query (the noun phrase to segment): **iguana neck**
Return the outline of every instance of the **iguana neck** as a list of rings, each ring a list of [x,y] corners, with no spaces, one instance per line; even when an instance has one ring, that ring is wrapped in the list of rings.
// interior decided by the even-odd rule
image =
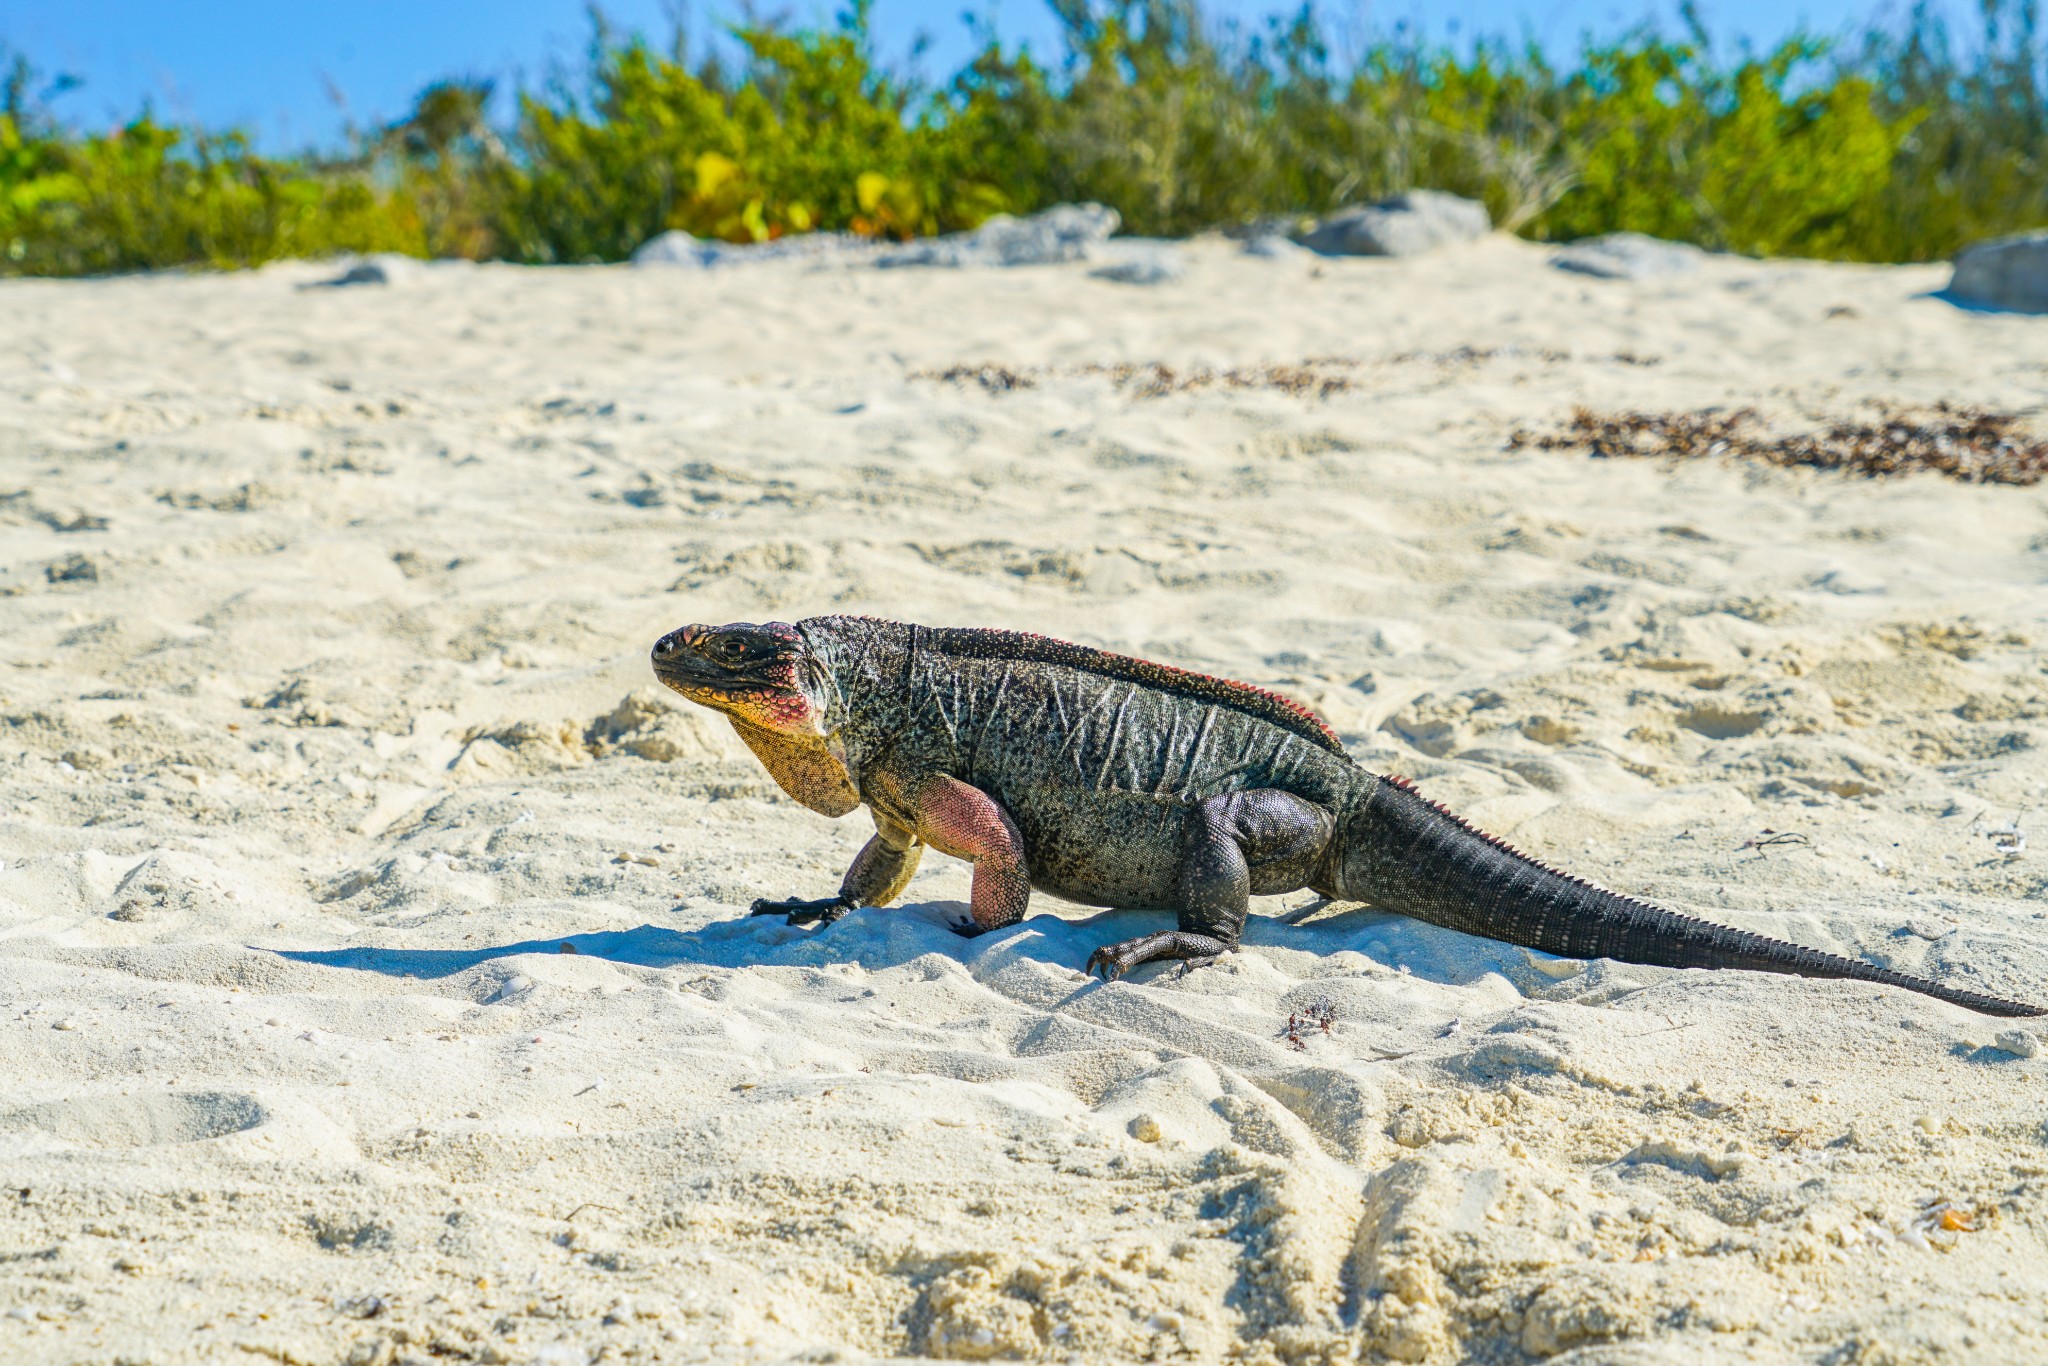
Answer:
[[[846,760],[844,747],[833,737],[795,736],[766,730],[728,715],[733,728],[786,794],[808,808],[833,818],[847,814],[859,806],[862,800]]]

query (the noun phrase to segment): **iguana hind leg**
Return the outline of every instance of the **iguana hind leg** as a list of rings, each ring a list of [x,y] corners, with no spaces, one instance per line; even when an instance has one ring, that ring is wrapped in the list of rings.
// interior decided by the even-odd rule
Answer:
[[[1177,881],[1179,925],[1176,931],[1139,937],[1095,950],[1086,969],[1113,980],[1145,962],[1174,958],[1199,967],[1236,948],[1247,915],[1249,895],[1292,890],[1308,884],[1323,857],[1334,827],[1330,816],[1321,807],[1278,789],[1258,789],[1221,795],[1200,802],[1189,817],[1182,864]]]

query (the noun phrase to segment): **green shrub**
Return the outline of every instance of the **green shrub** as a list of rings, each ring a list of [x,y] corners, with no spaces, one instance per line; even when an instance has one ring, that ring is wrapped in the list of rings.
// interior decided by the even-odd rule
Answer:
[[[1823,86],[1804,81],[1825,54],[1817,44],[1793,39],[1766,58],[1745,60],[1727,71],[1706,60],[1703,42],[1675,44],[1648,37],[1633,43],[1592,51],[1564,85],[1556,135],[1569,186],[1530,224],[1533,235],[1557,240],[1622,229],[1755,255],[1855,256],[1853,211],[1882,197],[1891,183],[1893,163],[1914,119],[1909,113],[1887,118],[1876,106],[1869,81],[1845,72]]]
[[[498,224],[508,255],[527,261],[616,261],[660,231],[677,227],[699,236],[742,242],[825,228],[901,238],[972,226],[1013,203],[980,169],[984,149],[979,108],[932,103],[914,110],[912,91],[875,69],[867,42],[862,11],[840,31],[819,34],[743,29],[746,63],[733,81],[713,65],[691,70],[679,60],[657,55],[640,39],[599,47],[587,101],[524,94],[513,139],[516,155],[502,176]]]

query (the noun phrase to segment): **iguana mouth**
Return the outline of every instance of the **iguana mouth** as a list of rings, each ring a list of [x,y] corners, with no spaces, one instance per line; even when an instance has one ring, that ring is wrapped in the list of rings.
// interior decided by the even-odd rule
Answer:
[[[780,733],[815,732],[815,708],[797,681],[805,642],[793,626],[774,623],[734,623],[726,626],[688,625],[663,635],[650,651],[650,663],[658,681],[693,701],[728,713],[736,719]]]

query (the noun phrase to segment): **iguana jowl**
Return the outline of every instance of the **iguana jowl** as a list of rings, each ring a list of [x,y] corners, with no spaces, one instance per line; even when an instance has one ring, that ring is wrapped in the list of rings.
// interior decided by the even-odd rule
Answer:
[[[783,623],[684,626],[658,640],[651,657],[658,679],[687,698],[722,712],[785,792],[805,806],[834,818],[867,804],[878,831],[856,856],[836,897],[814,901],[756,901],[754,914],[785,914],[792,923],[830,922],[857,906],[884,906],[904,891],[925,846],[973,862],[971,920],[955,927],[972,935],[1019,922],[1033,887],[1082,904],[1175,910],[1179,928],[1099,948],[1087,966],[1112,978],[1154,959],[1206,960],[1236,947],[1252,895],[1309,889],[1465,932],[1561,955],[1686,968],[1729,968],[1874,982],[1905,988],[1996,1016],[2040,1015],[2043,1009],[1915,977],[1667,911],[1548,868],[1427,800],[1404,780],[1374,774],[1346,757],[1340,740],[1309,710],[1268,691],[1038,636],[998,630],[935,628],[843,615]]]

